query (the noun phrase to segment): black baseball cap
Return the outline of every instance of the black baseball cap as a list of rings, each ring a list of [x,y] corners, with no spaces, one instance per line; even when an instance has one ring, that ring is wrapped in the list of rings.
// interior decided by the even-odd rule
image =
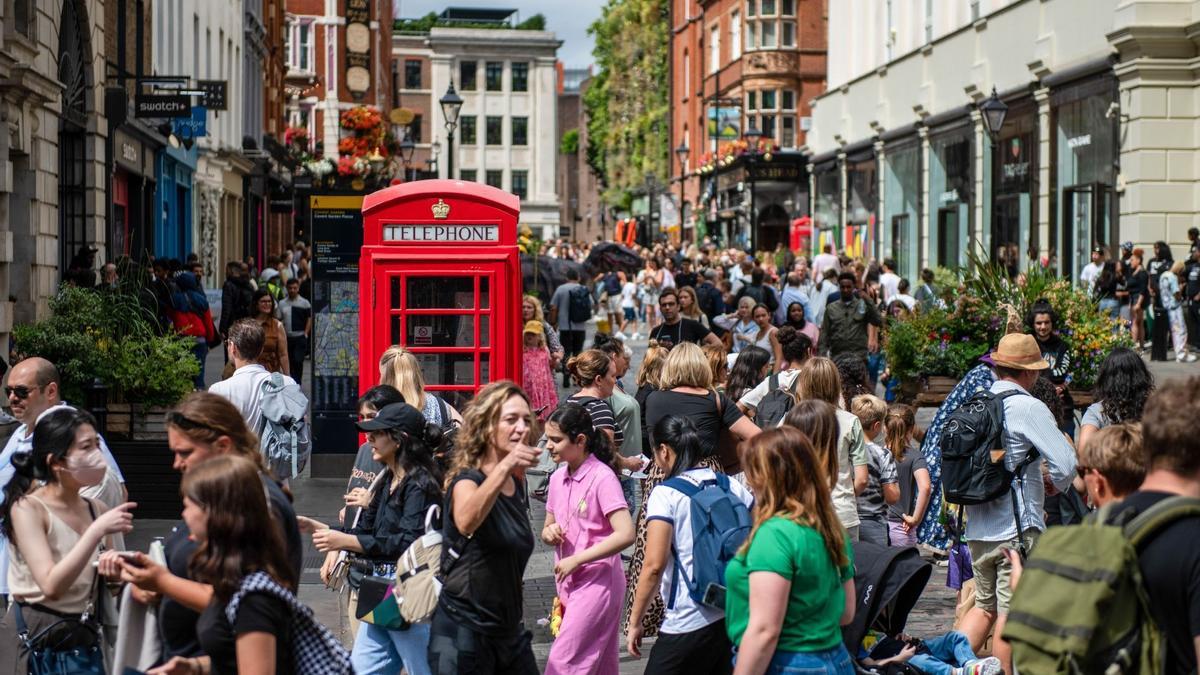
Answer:
[[[419,436],[425,428],[426,420],[422,413],[408,403],[390,403],[381,408],[373,419],[360,421],[356,425],[360,431],[371,431],[395,429],[399,429],[413,436]]]

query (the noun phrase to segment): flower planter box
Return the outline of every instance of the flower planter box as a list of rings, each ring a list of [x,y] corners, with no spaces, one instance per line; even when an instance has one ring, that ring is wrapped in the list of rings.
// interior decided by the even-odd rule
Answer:
[[[920,379],[920,387],[915,399],[917,407],[928,406],[940,406],[960,381],[955,378],[940,376],[927,376]]]
[[[109,403],[107,409],[106,436],[136,440],[157,441],[166,439],[165,413],[167,409],[155,406],[147,408],[139,403]]]

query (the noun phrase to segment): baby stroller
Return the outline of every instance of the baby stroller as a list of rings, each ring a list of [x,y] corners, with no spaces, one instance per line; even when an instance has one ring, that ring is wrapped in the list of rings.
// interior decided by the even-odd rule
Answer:
[[[858,664],[857,656],[863,641],[869,630],[874,630],[891,636],[903,631],[909,615],[926,586],[932,574],[932,564],[922,559],[917,549],[912,547],[904,548],[885,547],[865,542],[855,542],[854,546],[856,605],[854,621],[843,628],[844,644],[855,662],[856,672],[862,675],[877,675],[887,672],[905,672],[893,666],[878,669]],[[909,667],[908,672],[917,673],[916,669]]]

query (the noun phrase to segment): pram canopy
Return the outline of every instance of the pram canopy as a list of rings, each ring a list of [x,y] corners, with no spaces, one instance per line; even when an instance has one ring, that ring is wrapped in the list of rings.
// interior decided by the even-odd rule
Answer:
[[[868,630],[874,629],[890,636],[903,631],[910,613],[920,597],[932,574],[932,564],[922,559],[915,547],[899,548],[881,546],[867,542],[853,543],[855,572],[854,578],[857,601],[854,620],[843,628],[844,643],[852,656],[856,655]]]

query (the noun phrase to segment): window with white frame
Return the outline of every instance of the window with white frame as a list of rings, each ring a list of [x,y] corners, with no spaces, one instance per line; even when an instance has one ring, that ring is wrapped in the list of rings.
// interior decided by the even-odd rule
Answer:
[[[735,10],[730,14],[730,27],[729,31],[730,37],[730,42],[731,60],[735,60],[739,58],[741,54],[741,37],[742,31],[741,16],[739,12]]]
[[[746,34],[745,50],[766,49],[792,49],[798,46],[796,11],[796,0],[746,0],[745,12],[746,18]]]
[[[710,29],[709,52],[709,72],[714,73],[718,72],[720,68],[720,32],[719,25],[713,25]]]
[[[287,35],[287,52],[289,69],[305,72],[315,72],[314,62],[315,56],[314,50],[315,42],[313,20],[294,18],[289,23]]]
[[[763,89],[747,91],[745,98],[746,116],[746,129],[752,126],[762,132],[764,139],[770,139],[783,148],[797,148],[797,131],[796,92],[789,89]]]

